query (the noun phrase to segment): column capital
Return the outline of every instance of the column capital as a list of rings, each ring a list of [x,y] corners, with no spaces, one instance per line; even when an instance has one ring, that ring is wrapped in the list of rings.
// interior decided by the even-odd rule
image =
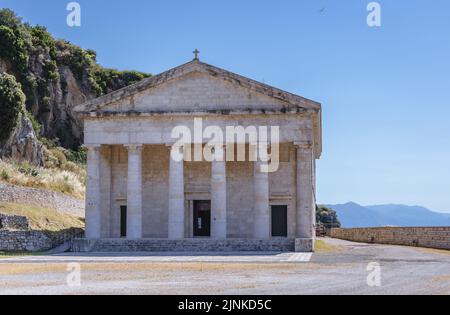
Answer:
[[[294,142],[294,146],[300,149],[310,149],[314,146],[313,145],[312,141],[297,141],[299,142]]]
[[[166,143],[166,148],[169,152],[171,161],[179,162],[183,162],[189,160],[186,158],[186,154],[190,156],[190,147],[186,148],[184,144],[177,147],[175,147],[175,151],[174,150],[175,143],[171,144]],[[178,150],[177,152],[176,150],[177,148]]]
[[[133,151],[141,151],[143,148],[143,144],[125,144],[124,147],[128,149],[126,150]]]

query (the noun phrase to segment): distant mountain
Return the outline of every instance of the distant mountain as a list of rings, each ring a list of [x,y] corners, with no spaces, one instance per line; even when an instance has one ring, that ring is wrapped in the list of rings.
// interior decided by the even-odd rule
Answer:
[[[423,207],[417,206],[411,206],[392,204],[384,205],[362,206],[354,202],[350,202],[345,204],[327,205],[336,212],[343,228],[359,227],[399,226],[413,227],[416,226],[450,226],[450,214],[441,213],[435,212]]]

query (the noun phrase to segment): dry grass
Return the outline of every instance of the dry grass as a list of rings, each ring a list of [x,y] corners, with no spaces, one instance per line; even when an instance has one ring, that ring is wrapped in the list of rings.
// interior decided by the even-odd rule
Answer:
[[[8,215],[16,215],[28,217],[29,224],[32,230],[47,231],[55,232],[71,228],[83,228],[84,224],[81,219],[68,214],[60,213],[55,210],[32,206],[8,203],[0,203],[0,213]]]
[[[333,245],[323,240],[316,240],[315,243],[315,251],[318,253],[334,253],[339,252],[343,250],[343,247],[341,246]]]
[[[429,253],[433,254],[446,256],[450,255],[450,250],[441,249],[425,248],[416,248],[416,249],[425,253]]]
[[[0,159],[0,181],[16,185],[44,189],[48,189],[66,194],[78,198],[84,198],[85,192],[86,171],[84,167],[73,163],[66,163],[63,168],[45,168],[33,166],[25,162],[19,163],[13,161]]]
[[[436,276],[432,278],[432,282],[439,282],[450,283],[450,275],[439,275],[441,276]]]

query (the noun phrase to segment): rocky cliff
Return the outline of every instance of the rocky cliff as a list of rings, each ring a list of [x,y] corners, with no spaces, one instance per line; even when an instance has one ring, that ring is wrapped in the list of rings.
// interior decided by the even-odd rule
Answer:
[[[18,123],[10,133],[9,137],[1,144],[0,151],[0,157],[8,157],[17,160],[25,160],[36,165],[43,166],[45,162],[43,152],[43,146],[37,137],[32,124],[29,118],[22,114],[21,113]]]
[[[14,76],[26,97],[25,108],[15,119],[11,127],[1,129],[0,140],[0,157],[11,157],[15,159],[25,159],[35,164],[44,165],[42,142],[49,140],[53,143],[68,149],[77,150],[82,143],[82,123],[73,111],[74,107],[88,100],[134,83],[150,75],[132,71],[120,71],[102,68],[96,61],[96,52],[84,49],[63,40],[56,40],[44,27],[25,24],[11,11],[3,8],[0,12],[0,75],[7,73]],[[1,126],[7,118],[5,116],[0,118]],[[0,107],[7,105],[0,103]]]

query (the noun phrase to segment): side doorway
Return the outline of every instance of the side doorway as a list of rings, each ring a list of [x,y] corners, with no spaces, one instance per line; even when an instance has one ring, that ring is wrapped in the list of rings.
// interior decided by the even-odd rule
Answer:
[[[272,237],[288,237],[287,218],[288,207],[284,205],[275,205],[271,207],[271,217],[272,233]]]
[[[127,234],[127,206],[121,206],[120,209],[120,237],[122,238],[126,238]]]
[[[193,237],[211,237],[211,201],[202,200],[202,201],[198,200],[194,201],[193,218]]]

